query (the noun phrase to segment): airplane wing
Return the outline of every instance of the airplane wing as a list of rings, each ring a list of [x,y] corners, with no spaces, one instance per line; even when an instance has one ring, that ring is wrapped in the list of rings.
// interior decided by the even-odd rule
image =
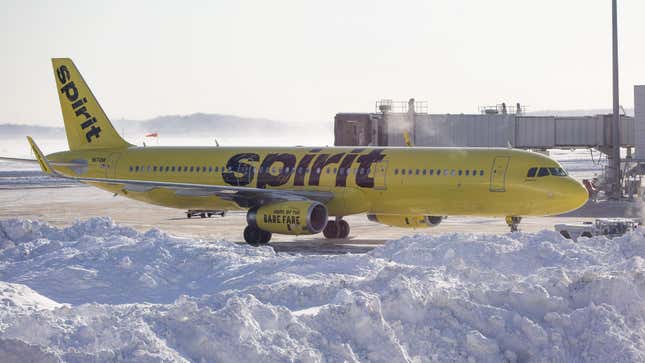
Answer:
[[[222,199],[234,201],[241,207],[248,208],[265,204],[272,202],[294,200],[312,200],[325,203],[333,198],[333,193],[321,191],[279,190],[264,189],[258,188],[186,183],[125,179],[79,177],[62,174],[55,170],[31,137],[27,137],[32,149],[43,172],[52,176],[84,182],[95,182],[122,185],[125,191],[144,192],[156,189],[173,190],[177,195],[186,196],[216,196]]]

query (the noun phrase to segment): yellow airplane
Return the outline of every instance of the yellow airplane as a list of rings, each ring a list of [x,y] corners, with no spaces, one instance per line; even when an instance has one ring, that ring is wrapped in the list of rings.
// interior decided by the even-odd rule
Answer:
[[[365,212],[370,220],[392,226],[416,228],[436,226],[448,215],[505,217],[512,230],[517,230],[521,217],[559,214],[579,208],[587,201],[588,193],[582,185],[569,176],[557,162],[544,155],[520,150],[497,148],[364,147],[138,147],[127,142],[117,133],[72,61],[66,58],[57,58],[52,61],[70,150],[45,156],[31,138],[27,138],[43,171],[49,175],[76,180],[122,196],[157,205],[182,209],[220,210],[248,210],[244,239],[251,245],[267,244],[273,233],[296,235],[323,233],[326,238],[347,238],[351,229],[343,217]]]

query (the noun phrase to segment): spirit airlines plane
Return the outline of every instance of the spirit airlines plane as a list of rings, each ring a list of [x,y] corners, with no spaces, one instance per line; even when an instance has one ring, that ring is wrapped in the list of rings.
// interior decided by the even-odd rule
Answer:
[[[157,205],[182,209],[220,210],[247,210],[247,224],[243,233],[245,241],[253,245],[269,243],[272,233],[296,235],[323,233],[326,238],[346,238],[351,228],[342,217],[365,212],[370,220],[391,226],[417,228],[437,226],[446,215],[505,217],[512,230],[516,230],[521,217],[559,214],[579,208],[587,199],[587,190],[568,175],[557,162],[541,154],[502,148],[361,147],[137,147],[125,141],[117,132],[71,60],[62,58],[52,60],[54,73],[70,150],[45,156],[31,138],[27,138],[43,171],[52,176],[76,180],[122,196]]]

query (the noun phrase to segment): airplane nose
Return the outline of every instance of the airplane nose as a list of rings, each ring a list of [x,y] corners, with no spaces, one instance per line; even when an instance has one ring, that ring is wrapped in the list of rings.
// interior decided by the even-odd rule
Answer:
[[[569,187],[567,189],[567,196],[569,207],[573,210],[577,209],[583,206],[588,200],[589,194],[586,188],[580,183],[572,179],[570,179]]]

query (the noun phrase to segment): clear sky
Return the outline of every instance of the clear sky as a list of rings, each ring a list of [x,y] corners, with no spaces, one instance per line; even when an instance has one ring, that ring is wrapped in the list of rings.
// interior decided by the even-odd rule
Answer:
[[[72,57],[111,118],[144,119],[166,114],[221,113],[304,122],[329,122],[337,112],[371,112],[377,98],[428,100],[431,112],[474,113],[479,105],[521,101],[533,110],[596,108],[611,108],[611,0],[530,0],[322,1],[82,1],[1,1],[0,20],[2,83],[0,90],[0,122],[62,126],[50,57]],[[645,84],[645,0],[619,0],[621,74],[621,105],[633,107],[633,84]]]

